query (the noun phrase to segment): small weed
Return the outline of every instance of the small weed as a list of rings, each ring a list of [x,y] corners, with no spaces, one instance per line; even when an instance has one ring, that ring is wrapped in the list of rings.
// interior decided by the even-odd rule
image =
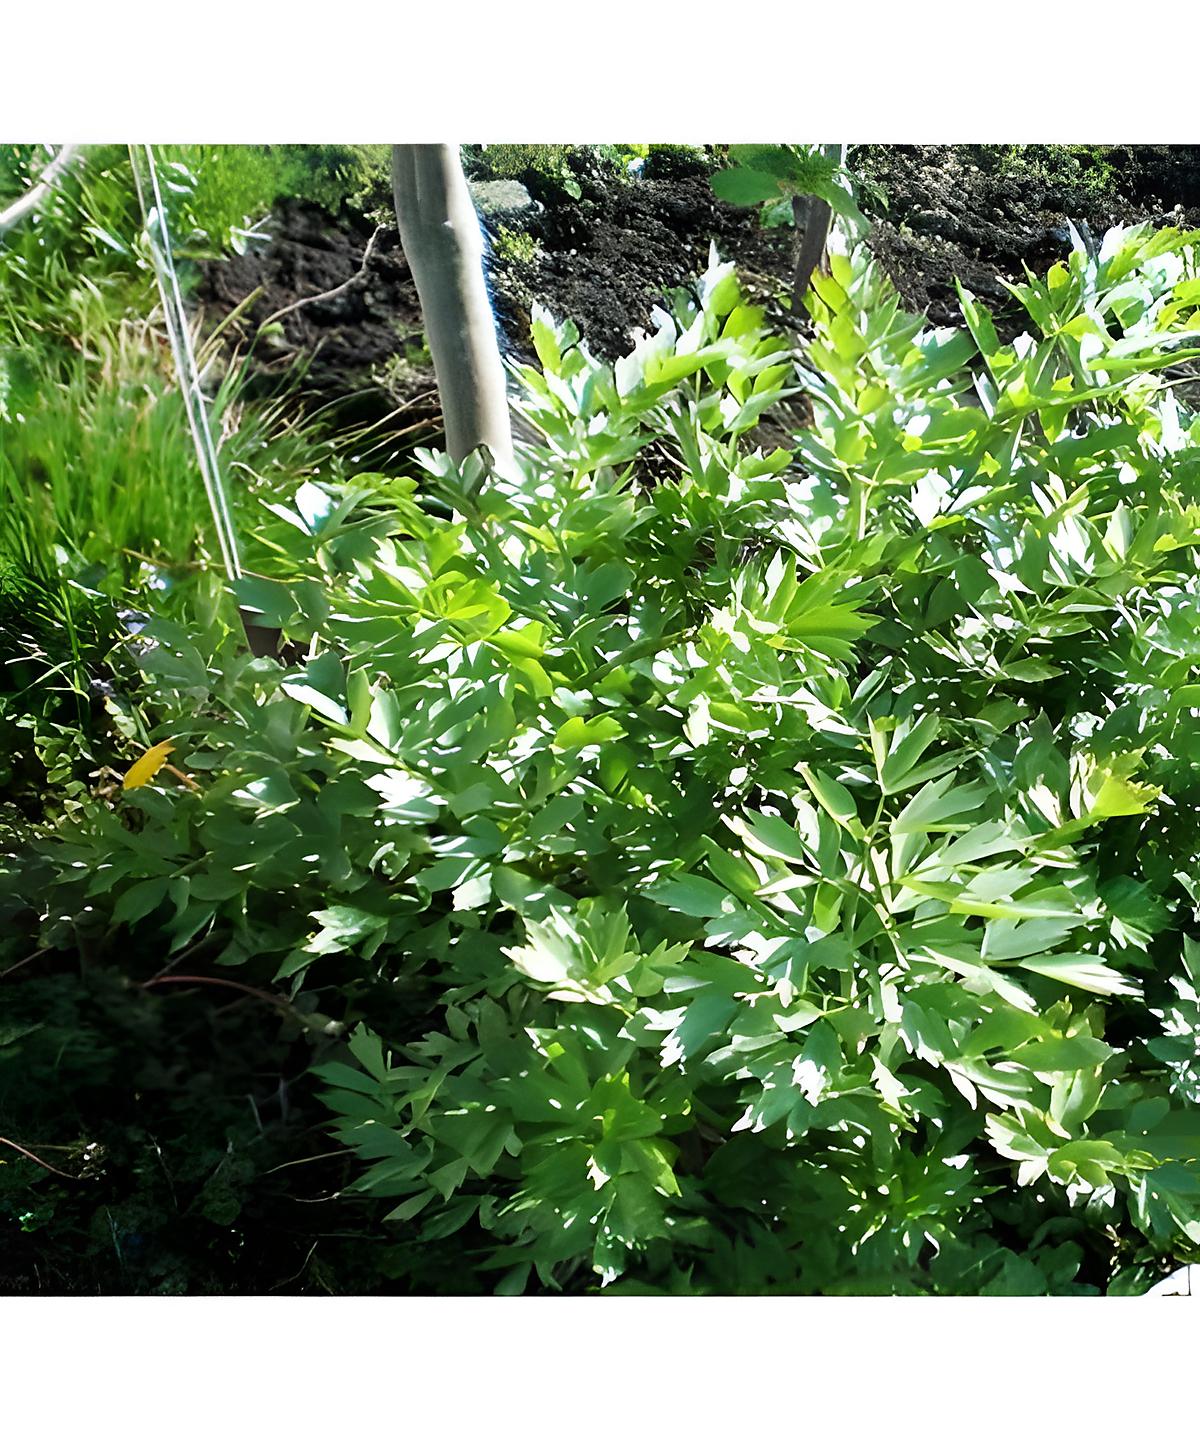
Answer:
[[[1052,185],[1078,187],[1098,197],[1111,194],[1115,173],[1106,156],[1111,147],[1078,145],[1032,145],[1010,145],[1004,149],[997,168],[1000,174],[1017,178],[1034,178]]]
[[[532,263],[541,251],[537,239],[526,232],[508,226],[500,226],[493,244],[493,254],[497,259],[517,264],[527,265]]]

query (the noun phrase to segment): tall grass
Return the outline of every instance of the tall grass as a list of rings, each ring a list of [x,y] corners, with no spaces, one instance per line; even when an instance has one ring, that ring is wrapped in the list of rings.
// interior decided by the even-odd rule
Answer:
[[[113,594],[145,583],[150,571],[157,586],[174,585],[217,554],[213,527],[181,396],[170,371],[165,339],[148,323],[123,320],[95,342],[105,350],[102,359],[80,357],[52,372],[10,361],[7,394],[0,411],[0,555],[32,574],[68,573]],[[334,450],[289,416],[286,399],[251,406],[242,399],[244,371],[235,364],[215,388],[210,413],[235,515],[247,531],[260,510],[258,498],[271,498],[310,474],[338,479],[342,468]]]
[[[0,245],[0,849],[21,846],[31,833],[88,796],[98,774],[139,733],[136,704],[127,691],[127,608],[182,619],[194,632],[237,626],[237,611],[218,573],[216,536],[168,343],[126,150],[93,147],[41,212],[7,233]],[[267,561],[270,548],[257,538],[262,500],[290,494],[304,478],[341,479],[341,462],[333,446],[295,418],[286,393],[273,401],[248,401],[245,362],[221,357],[216,337],[196,346],[220,457],[248,566]],[[180,256],[198,259],[238,245],[288,180],[282,161],[259,147],[185,147],[159,160]],[[23,189],[41,159],[32,147],[0,147],[0,203]]]
[[[118,350],[126,352],[107,375],[80,360],[59,378],[40,371],[12,391],[8,417],[0,421],[0,504],[22,518],[25,554],[54,555],[75,570],[97,566],[123,575],[133,551],[155,562],[190,561],[203,528],[203,515],[194,498],[194,458],[181,399],[137,350],[123,328],[117,332]],[[10,537],[16,521],[5,527]]]
[[[213,528],[165,334],[160,324],[153,272],[143,245],[128,155],[122,148],[92,149],[36,220],[13,231],[0,249],[0,567],[44,580],[60,573],[115,594],[148,585],[175,591],[213,554]],[[200,349],[212,397],[211,414],[236,516],[258,514],[257,499],[308,475],[338,467],[331,447],[290,419],[286,400],[252,406],[243,401],[244,369],[235,361],[221,374],[216,346]],[[192,257],[222,250],[259,217],[299,163],[261,147],[190,147],[168,150],[163,165],[174,234]],[[33,147],[0,147],[0,198],[25,182]]]

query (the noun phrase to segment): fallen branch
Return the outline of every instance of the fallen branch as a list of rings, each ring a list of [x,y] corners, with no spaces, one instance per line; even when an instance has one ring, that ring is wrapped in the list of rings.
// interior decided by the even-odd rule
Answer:
[[[175,777],[175,778],[194,792],[201,793],[203,788],[190,776],[168,763],[164,765],[163,769]]]
[[[283,1163],[260,1173],[263,1176],[270,1175],[287,1168],[304,1165],[335,1158],[346,1158],[349,1153],[344,1147],[340,1149]]]
[[[0,971],[0,981],[16,971],[50,953],[52,947],[43,947],[36,950],[30,955],[8,967],[4,971]]]
[[[347,280],[328,291],[302,298],[278,310],[266,318],[258,327],[259,332],[282,317],[310,304],[333,299],[364,279],[372,252],[379,236],[386,227],[380,224],[371,236],[365,249],[359,270]]]
[[[344,1029],[343,1024],[323,1016],[319,1017],[304,1014],[285,998],[233,980],[209,976],[161,974],[141,984],[137,988],[145,990],[164,985],[180,984],[213,986],[232,990],[252,998],[268,1003],[309,1032],[329,1036],[339,1036]]]
[[[0,1136],[0,1143],[10,1147],[38,1165],[54,1174],[69,1180],[75,1181],[81,1178],[62,1171],[46,1162],[24,1147],[4,1136]]]
[[[294,1008],[283,998],[233,980],[222,978],[191,975],[161,975],[140,984],[139,989],[147,989],[167,984],[175,984],[208,985],[230,989],[261,1000],[279,1008],[288,1014],[293,1013]]]
[[[0,213],[0,237],[28,215],[36,212],[63,177],[81,156],[81,147],[75,144],[62,145],[57,155],[45,166],[38,180],[26,193]]]

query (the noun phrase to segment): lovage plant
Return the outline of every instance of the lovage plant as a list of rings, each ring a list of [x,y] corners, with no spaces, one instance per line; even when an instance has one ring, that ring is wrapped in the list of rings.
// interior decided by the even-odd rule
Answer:
[[[393,1223],[448,1259],[447,1290],[471,1285],[676,1292],[1088,1293],[1142,1289],[1166,1265],[1200,1258],[1200,1092],[1197,1087],[1200,866],[1195,710],[1200,709],[1200,430],[1169,387],[1197,338],[1196,235],[1123,231],[1017,290],[1034,329],[1006,347],[980,304],[964,293],[965,331],[933,331],[909,315],[862,248],[813,281],[815,337],[799,369],[718,262],[615,367],[591,358],[574,329],[538,314],[523,410],[543,439],[498,473],[428,455],[423,488],[363,477],[355,488],[308,484],[259,535],[259,570],[239,598],[292,641],[295,664],[210,653],[161,623],[141,656],[148,737],[173,740],[195,786],[150,784],[93,807],[53,849],[44,943],[86,907],[160,934],[167,957],[208,938],[214,960],[260,986],[275,983],[309,1024],[338,1137],[364,1161],[360,1189],[394,1200]],[[793,450],[753,447],[759,418],[794,386],[807,390],[814,416]]]

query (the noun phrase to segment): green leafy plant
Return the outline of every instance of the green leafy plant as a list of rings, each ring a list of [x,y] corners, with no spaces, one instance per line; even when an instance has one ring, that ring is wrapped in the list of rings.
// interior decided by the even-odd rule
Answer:
[[[761,206],[761,223],[768,227],[795,224],[793,201],[796,197],[814,196],[824,201],[836,213],[857,225],[864,223],[845,182],[850,178],[842,166],[816,146],[784,145],[733,145],[728,150],[729,166],[713,173],[711,184],[718,197],[737,206]]]
[[[999,157],[998,173],[1024,179],[1034,178],[1051,184],[1076,186],[1099,197],[1112,196],[1115,173],[1110,157],[1112,147],[1079,145],[1014,145],[1004,147]]]
[[[493,248],[493,253],[498,259],[526,266],[535,260],[539,252],[539,245],[535,238],[522,231],[510,227],[499,226]]]
[[[797,231],[792,292],[793,309],[799,312],[811,276],[819,262],[825,244],[831,213],[836,213],[859,233],[867,226],[853,199],[853,184],[844,166],[835,157],[836,147],[781,145],[738,145],[729,147],[730,167],[715,172],[710,179],[716,196],[738,206],[760,206],[760,222],[767,227],[793,225]]]
[[[581,196],[582,190],[570,162],[578,147],[548,144],[536,145],[497,144],[464,147],[464,165],[468,174],[475,178],[535,180],[541,187],[560,191],[575,199]]]
[[[615,366],[596,361],[570,324],[534,315],[537,367],[518,368],[532,442],[498,473],[424,453],[422,479],[308,480],[289,501],[266,501],[240,603],[285,634],[291,659],[247,657],[232,633],[157,620],[140,633],[126,755],[167,740],[183,773],[85,802],[0,882],[10,915],[36,916],[39,946],[70,949],[82,932],[146,984],[180,964],[263,992],[295,1022],[344,1144],[363,1164],[352,1194],[383,1200],[397,1238],[458,1260],[428,1288],[665,1293],[1097,1294],[1143,1291],[1163,1269],[1200,1258],[1195,938],[1200,876],[1194,712],[1200,705],[1196,564],[1200,427],[1170,390],[1176,368],[1200,351],[1199,235],[1136,227],[1016,287],[1031,333],[1002,346],[984,305],[963,291],[964,330],[934,330],[907,314],[863,247],[833,258],[809,299],[815,335],[799,364],[717,259]],[[755,447],[759,418],[799,386],[814,409],[793,450]]]
[[[37,891],[56,874],[36,842],[108,805],[149,745],[156,712],[142,706],[140,661],[151,614],[183,620],[189,633],[221,636],[234,618],[231,599],[209,583],[210,522],[166,345],[155,322],[153,280],[142,251],[127,155],[116,148],[93,148],[42,211],[8,232],[0,252],[0,922],[4,1000],[0,1038],[0,1290],[93,1294],[369,1290],[394,1288],[399,1254],[408,1276],[428,1265],[369,1221],[380,1205],[364,1199],[340,1211],[340,1237],[326,1237],[324,1185],[346,1170],[318,1131],[322,1111],[293,1057],[308,1018],[232,987],[140,987],[156,971],[154,930],[141,931],[149,950],[122,956],[94,929],[91,905],[56,920],[66,951],[43,952],[36,943]],[[247,403],[240,364],[212,383],[212,418],[238,513],[266,515],[256,497],[290,493],[317,467],[329,485],[342,473],[335,449],[292,420],[286,401]],[[218,253],[263,211],[267,175],[247,148],[187,147],[164,156],[163,172],[185,247],[194,256]],[[0,148],[0,194],[24,190],[21,164],[33,147]],[[163,768],[160,777],[185,787],[184,773]],[[248,563],[265,559],[247,536]]]

